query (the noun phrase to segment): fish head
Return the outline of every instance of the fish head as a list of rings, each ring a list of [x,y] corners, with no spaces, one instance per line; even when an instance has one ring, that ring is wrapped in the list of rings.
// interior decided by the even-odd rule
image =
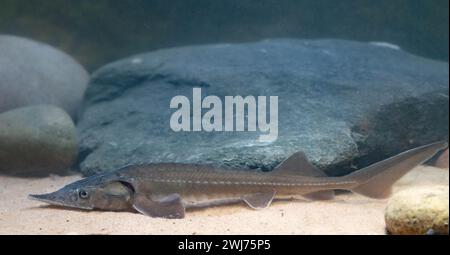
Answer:
[[[103,180],[95,180],[96,178],[88,178],[70,184],[52,193],[36,195],[29,195],[30,199],[36,200],[53,205],[73,208],[87,210],[99,209],[110,210],[124,210],[129,208],[134,191],[131,185],[127,183],[119,181]]]
[[[48,193],[47,194],[29,195],[30,199],[39,201],[47,203],[51,205],[61,206],[74,208],[81,209],[90,210],[94,209],[93,196],[91,195],[95,193],[95,189],[93,187],[85,186],[85,187],[77,185],[74,183],[66,186],[54,192]]]

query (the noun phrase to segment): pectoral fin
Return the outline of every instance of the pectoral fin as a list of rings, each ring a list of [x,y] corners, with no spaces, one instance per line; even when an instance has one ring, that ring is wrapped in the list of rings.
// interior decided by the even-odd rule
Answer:
[[[274,198],[276,193],[275,191],[271,191],[271,192],[258,193],[245,195],[241,199],[249,206],[254,209],[263,209],[269,206]]]
[[[171,194],[157,201],[154,201],[142,195],[137,195],[134,199],[133,203],[133,207],[139,212],[145,215],[153,217],[172,219],[179,219],[184,218],[185,214],[185,207],[180,196],[177,194]]]

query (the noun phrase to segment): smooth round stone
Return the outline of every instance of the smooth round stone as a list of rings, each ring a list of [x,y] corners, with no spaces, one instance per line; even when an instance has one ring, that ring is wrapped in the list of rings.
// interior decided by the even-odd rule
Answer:
[[[0,173],[15,174],[21,175],[26,174],[41,175],[65,170],[73,164],[77,154],[77,133],[73,122],[70,116],[63,110],[54,106],[42,105],[20,108],[0,114]]]
[[[57,49],[45,44],[31,40],[14,36],[0,35],[0,113],[13,109],[30,105],[45,104],[55,105],[62,108],[75,119],[81,103],[89,79],[89,75],[86,71],[78,62],[68,55]]]
[[[421,187],[410,188],[400,191],[392,196],[388,203],[385,215],[386,226],[389,233],[400,235],[412,235],[435,234],[449,234],[448,224],[449,218],[449,186],[419,186]]]

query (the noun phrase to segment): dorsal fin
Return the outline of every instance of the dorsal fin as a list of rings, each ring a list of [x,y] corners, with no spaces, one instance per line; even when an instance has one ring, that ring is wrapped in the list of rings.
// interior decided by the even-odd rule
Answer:
[[[294,175],[298,175],[312,177],[326,177],[327,175],[322,171],[311,164],[308,160],[306,156],[302,151],[295,153],[280,164],[274,169],[274,173],[279,174]]]

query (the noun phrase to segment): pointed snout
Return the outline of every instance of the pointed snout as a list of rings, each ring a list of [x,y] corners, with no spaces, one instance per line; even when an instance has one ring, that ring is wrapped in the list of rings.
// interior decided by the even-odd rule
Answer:
[[[92,210],[93,208],[90,204],[86,203],[81,203],[78,198],[77,199],[76,193],[64,190],[60,190],[55,192],[46,194],[32,194],[28,195],[29,199],[38,201],[46,203],[52,205],[72,208],[88,210]]]
[[[63,197],[59,197],[56,193],[50,193],[46,194],[30,194],[28,197],[29,199],[47,203],[53,205],[63,206],[67,206],[65,202]]]

